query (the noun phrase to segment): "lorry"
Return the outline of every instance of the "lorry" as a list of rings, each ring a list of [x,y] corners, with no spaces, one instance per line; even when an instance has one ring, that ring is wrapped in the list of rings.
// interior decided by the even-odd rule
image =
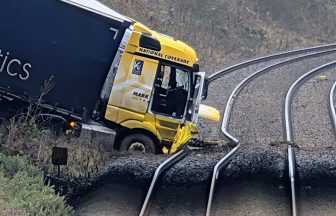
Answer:
[[[62,131],[75,130],[79,135],[88,133],[95,134],[108,146],[125,151],[137,150],[153,153],[161,153],[163,148],[170,150],[178,133],[187,124],[197,125],[198,118],[202,117],[215,121],[219,121],[219,112],[215,109],[201,104],[201,100],[207,98],[207,80],[204,72],[200,72],[196,52],[188,45],[171,37],[155,32],[139,22],[118,13],[95,0],[17,0],[15,1],[0,1],[0,114],[2,119],[13,117],[23,108],[35,103],[40,94],[41,87],[46,80],[52,80],[53,87],[39,102],[39,115],[53,118],[53,124],[59,123]]]

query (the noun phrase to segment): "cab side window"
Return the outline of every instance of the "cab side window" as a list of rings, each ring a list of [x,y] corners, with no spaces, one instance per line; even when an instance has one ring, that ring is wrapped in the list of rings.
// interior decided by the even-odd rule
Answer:
[[[188,98],[189,80],[189,75],[187,71],[175,67],[164,65],[160,65],[155,82],[154,87],[154,93],[152,109],[153,112],[161,113],[173,117],[178,118],[182,118],[185,110],[186,104]]]

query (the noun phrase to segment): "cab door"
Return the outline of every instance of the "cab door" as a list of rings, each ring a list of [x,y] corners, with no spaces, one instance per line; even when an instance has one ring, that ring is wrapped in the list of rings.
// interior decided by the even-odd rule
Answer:
[[[161,136],[162,140],[172,142],[175,136],[176,132],[178,128],[185,120],[185,115],[187,102],[189,97],[190,97],[189,92],[190,83],[189,76],[189,72],[180,68],[168,65],[160,64],[158,68],[157,75],[154,82],[154,87],[151,106],[151,112],[155,115],[156,123],[156,127],[158,131]]]
[[[158,65],[158,61],[156,60],[139,56],[134,56],[131,62],[131,66],[126,77],[126,80],[124,84],[122,97],[120,105],[122,107],[142,113],[146,113],[148,109],[151,94],[152,94],[153,83],[155,78]]]
[[[194,79],[193,77],[194,83],[194,87],[193,102],[192,121],[195,124],[199,123],[198,122],[200,105],[201,103],[204,86],[205,78],[205,72],[197,72],[199,73],[194,73]]]
[[[132,120],[143,121],[148,112],[151,94],[152,96],[153,84],[157,71],[159,61],[152,59],[125,53],[118,68],[109,100],[105,118],[118,124],[127,120]]]

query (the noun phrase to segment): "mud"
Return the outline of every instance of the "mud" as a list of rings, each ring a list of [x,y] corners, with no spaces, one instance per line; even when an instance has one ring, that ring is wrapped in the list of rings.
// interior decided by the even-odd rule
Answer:
[[[246,178],[235,181],[225,182],[223,181],[219,184],[214,203],[214,212],[216,216],[225,215],[247,215],[270,216],[268,215],[276,216],[291,215],[290,201],[288,194],[280,179],[274,179],[267,176],[260,176],[256,178]]]
[[[95,191],[82,198],[75,208],[77,216],[91,216],[116,215],[120,216],[133,215],[138,215],[141,208],[143,196],[143,192],[140,187],[134,185],[108,184],[101,187]]]
[[[300,197],[299,210],[301,215],[304,216],[316,216],[314,215],[323,216],[328,216],[335,215],[336,197],[336,188],[334,187],[326,187],[322,185],[317,185],[319,186],[306,186],[301,190]]]

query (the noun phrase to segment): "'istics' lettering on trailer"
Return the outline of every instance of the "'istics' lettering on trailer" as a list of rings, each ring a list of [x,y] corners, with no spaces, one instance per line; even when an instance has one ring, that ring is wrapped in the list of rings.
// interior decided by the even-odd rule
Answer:
[[[23,62],[18,59],[9,57],[11,56],[9,52],[3,53],[1,49],[0,52],[0,73],[5,72],[10,76],[14,77],[18,76],[21,80],[26,80],[28,79],[30,75],[30,71],[29,71],[32,67],[33,66],[29,63],[21,63]]]

